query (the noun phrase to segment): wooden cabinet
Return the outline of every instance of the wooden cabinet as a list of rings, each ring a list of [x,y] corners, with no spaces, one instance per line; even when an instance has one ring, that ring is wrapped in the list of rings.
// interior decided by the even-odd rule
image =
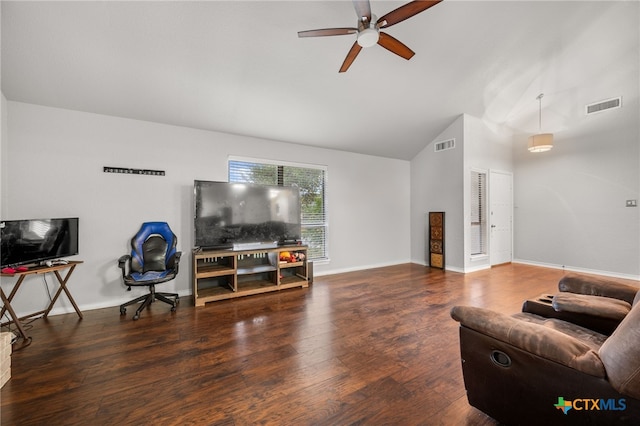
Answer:
[[[297,287],[308,287],[308,277],[307,246],[283,246],[269,249],[235,251],[231,250],[194,250],[192,255],[193,259],[193,293],[196,306],[202,306],[208,302],[268,292]],[[280,261],[280,254],[286,252],[295,255],[288,260]]]
[[[444,260],[444,216],[445,216],[444,212],[431,212],[428,214],[429,228],[429,264],[431,267],[444,269],[445,265]]]

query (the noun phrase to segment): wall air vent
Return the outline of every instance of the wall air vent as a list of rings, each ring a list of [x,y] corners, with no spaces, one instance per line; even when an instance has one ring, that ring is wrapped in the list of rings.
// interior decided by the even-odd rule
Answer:
[[[455,148],[455,139],[450,139],[444,141],[436,142],[434,145],[434,152],[438,152]]]
[[[586,114],[588,115],[601,112],[606,110],[620,108],[621,106],[621,102],[622,98],[620,97],[610,99],[587,105],[585,106]]]

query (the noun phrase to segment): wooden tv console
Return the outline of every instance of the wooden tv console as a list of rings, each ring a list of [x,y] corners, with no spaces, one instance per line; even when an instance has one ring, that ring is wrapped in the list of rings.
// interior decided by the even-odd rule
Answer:
[[[196,306],[202,306],[209,302],[297,287],[308,287],[308,275],[307,246],[290,245],[272,248],[245,250],[206,250],[194,249],[192,255],[193,265],[193,293]],[[300,253],[304,254],[304,260],[293,262],[279,261],[280,252]]]

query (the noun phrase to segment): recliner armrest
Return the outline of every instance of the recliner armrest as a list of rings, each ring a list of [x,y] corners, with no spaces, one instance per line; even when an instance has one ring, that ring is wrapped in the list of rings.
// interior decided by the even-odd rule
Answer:
[[[631,309],[631,305],[625,301],[608,297],[562,292],[554,295],[552,305],[555,310],[559,312],[567,312],[583,314],[597,317],[620,321],[628,314]]]
[[[467,306],[454,306],[451,311],[452,318],[461,323],[461,325],[499,340],[546,359],[554,361],[566,366],[596,377],[605,377],[604,367],[597,353],[584,343],[566,334],[540,325],[523,321],[510,316],[482,308]]]
[[[633,301],[640,288],[612,281],[604,278],[576,275],[577,274],[568,274],[559,280],[558,287],[561,292],[568,292],[596,296],[607,297],[622,300],[633,305]]]

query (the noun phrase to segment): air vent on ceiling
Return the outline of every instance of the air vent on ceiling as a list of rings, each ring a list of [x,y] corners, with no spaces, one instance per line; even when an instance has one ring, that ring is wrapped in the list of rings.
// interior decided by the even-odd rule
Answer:
[[[586,114],[588,115],[601,112],[606,110],[613,109],[621,107],[621,97],[616,97],[618,98],[614,98],[590,104],[586,106]]]
[[[438,152],[455,148],[455,139],[450,139],[444,141],[438,142],[437,141],[434,145],[434,152]]]

